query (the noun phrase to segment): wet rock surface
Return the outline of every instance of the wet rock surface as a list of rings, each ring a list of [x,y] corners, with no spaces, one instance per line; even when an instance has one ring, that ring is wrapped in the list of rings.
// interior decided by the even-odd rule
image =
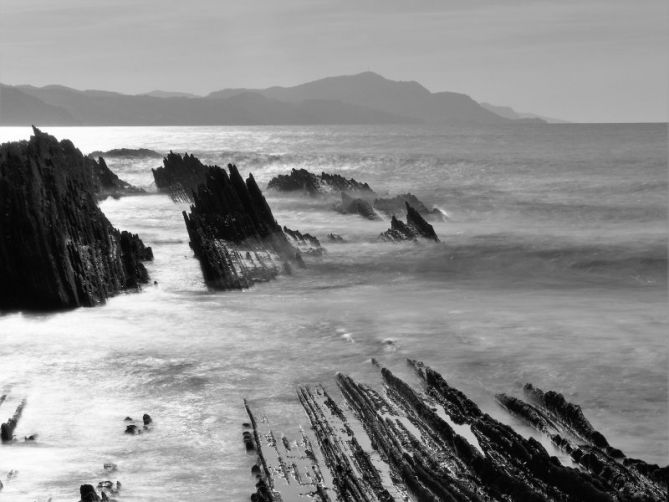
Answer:
[[[90,157],[103,157],[126,158],[130,159],[139,158],[161,158],[164,156],[156,151],[144,148],[131,149],[127,148],[121,148],[104,151],[94,151],[89,154]]]
[[[252,431],[245,432],[244,440],[255,442],[248,450],[257,452],[257,463],[252,470],[257,486],[251,500],[266,501],[290,500],[349,501],[436,500],[461,501],[664,501],[667,497],[666,467],[648,475],[633,462],[617,463],[598,439],[599,435],[581,413],[571,413],[578,408],[556,392],[550,398],[530,404],[517,398],[497,397],[503,407],[536,426],[541,432],[550,436],[558,415],[561,433],[571,437],[575,448],[588,448],[588,455],[602,460],[603,466],[591,461],[577,466],[565,465],[534,439],[525,437],[485,413],[461,391],[450,386],[440,374],[419,362],[409,360],[418,380],[418,388],[410,385],[385,368],[379,368],[384,388],[380,391],[342,374],[337,376],[337,385],[346,404],[339,405],[321,385],[298,388],[298,397],[307,414],[312,429],[302,429],[297,440],[291,441],[273,432],[266,417],[254,414],[246,402]],[[550,400],[556,396],[567,405],[556,415]]]
[[[292,230],[285,226],[283,226],[283,231],[286,236],[292,245],[299,250],[302,255],[321,256],[325,251],[318,238],[308,233],[302,233],[298,230]]]
[[[191,154],[186,153],[183,155],[170,151],[168,155],[163,158],[163,166],[152,170],[154,179],[156,186],[160,192],[168,193],[174,201],[192,202],[194,193],[197,192],[198,188],[201,184],[205,184],[210,167],[203,164],[198,158]]]
[[[341,204],[336,208],[344,214],[357,214],[369,220],[377,220],[381,219],[374,209],[371,203],[367,199],[361,198],[355,198],[344,192],[341,192]]]
[[[304,192],[312,196],[317,196],[335,192],[359,192],[373,195],[373,191],[367,183],[359,182],[352,178],[346,178],[337,174],[331,174],[323,172],[319,175],[310,172],[305,169],[292,169],[291,173],[287,175],[279,175],[271,179],[267,188],[283,192]]]
[[[407,215],[407,222],[405,223],[400,220],[394,215],[391,217],[391,228],[379,235],[379,239],[392,242],[405,241],[415,241],[420,238],[427,239],[439,242],[439,239],[433,227],[407,202],[405,204]]]
[[[18,309],[49,310],[96,305],[123,290],[136,289],[148,280],[148,274],[142,262],[152,257],[151,250],[144,245],[137,235],[115,229],[97,206],[95,195],[106,180],[105,176],[95,177],[91,171],[92,159],[87,158],[68,140],[59,141],[35,128],[31,140],[3,144],[0,148],[0,278],[0,309]]]
[[[210,287],[217,289],[241,289],[250,287],[254,283],[271,280],[282,272],[291,273],[293,265],[304,266],[301,254],[291,243],[275,219],[252,174],[244,181],[235,165],[228,164],[229,173],[217,166],[208,167],[206,183],[199,186],[189,213],[183,212],[192,248],[200,263],[205,281]]]
[[[430,219],[443,220],[443,213],[437,208],[430,209],[420,200],[414,195],[410,193],[406,193],[392,197],[384,198],[378,198],[374,199],[373,204],[374,209],[388,215],[400,214],[406,212],[406,204],[408,204],[424,217]]]

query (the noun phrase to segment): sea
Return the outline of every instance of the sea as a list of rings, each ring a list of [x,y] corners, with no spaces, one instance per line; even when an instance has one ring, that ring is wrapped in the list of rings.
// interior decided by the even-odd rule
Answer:
[[[250,470],[256,457],[246,452],[242,439],[245,398],[257,415],[266,417],[277,434],[293,438],[309,424],[296,398],[297,385],[322,383],[337,396],[334,378],[339,371],[376,387],[381,383],[372,359],[410,380],[407,358],[422,360],[491,414],[527,436],[537,435],[504,413],[493,399],[498,392],[521,396],[524,383],[560,392],[581,407],[594,426],[629,456],[664,465],[669,461],[667,260],[668,214],[667,124],[522,124],[493,128],[439,126],[43,127],[59,139],[70,139],[83,153],[116,148],[147,148],[160,152],[193,153],[206,164],[236,164],[243,175],[252,173],[263,190],[271,178],[295,168],[339,174],[369,183],[379,195],[411,193],[443,213],[443,221],[433,221],[440,243],[387,243],[377,237],[390,226],[387,215],[377,222],[335,211],[331,200],[264,192],[279,224],[320,237],[327,251],[321,258],[307,257],[307,268],[243,291],[211,291],[205,286],[199,264],[191,251],[181,211],[189,208],[156,191],[151,169],[161,166],[161,158],[107,158],[107,165],[125,180],[148,191],[147,195],[103,200],[99,206],[116,227],[138,233],[156,257],[147,267],[152,281],[140,291],[118,295],[101,306],[54,313],[5,312],[0,317],[0,393],[8,396],[0,411],[3,422],[23,397],[27,402],[13,443],[0,445],[0,501],[75,501],[81,484],[109,480],[122,482],[120,501],[246,501],[255,489]],[[126,416],[138,419],[146,412],[155,420],[151,431],[137,436],[124,435]],[[30,138],[30,127],[0,127],[0,142]],[[341,234],[343,243],[328,242],[328,233]],[[117,472],[104,472],[104,463],[117,464]],[[22,439],[37,433],[35,442]]]

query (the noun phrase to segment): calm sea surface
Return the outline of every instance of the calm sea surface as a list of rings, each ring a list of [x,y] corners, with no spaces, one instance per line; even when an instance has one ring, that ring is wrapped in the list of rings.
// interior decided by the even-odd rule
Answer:
[[[322,259],[310,259],[306,270],[242,292],[208,292],[189,246],[180,206],[154,190],[151,168],[160,166],[160,159],[106,160],[119,176],[154,193],[101,202],[103,211],[116,227],[138,233],[156,254],[148,269],[155,284],[139,293],[118,295],[102,307],[45,315],[9,313],[0,316],[0,394],[11,391],[0,412],[3,422],[23,396],[28,401],[16,435],[40,434],[35,444],[0,445],[0,476],[3,501],[77,500],[79,484],[120,479],[124,501],[171,500],[248,500],[254,483],[249,472],[255,458],[246,454],[241,438],[244,397],[290,437],[306,420],[296,399],[295,386],[319,381],[331,388],[337,370],[374,384],[379,380],[370,358],[406,376],[406,357],[421,359],[499,418],[513,424],[492,401],[496,392],[519,393],[524,382],[559,391],[582,407],[595,426],[628,455],[660,463],[668,462],[667,384],[669,319],[667,305],[667,125],[549,125],[481,129],[401,127],[160,127],[44,128],[59,139],[70,138],[84,153],[122,147],[193,153],[207,163],[236,163],[244,175],[251,171],[262,186],[273,176],[297,168],[338,173],[368,182],[378,193],[411,193],[446,212],[448,220],[433,224],[443,243],[419,245],[382,243],[374,240],[390,223],[335,213],[329,202],[266,193],[279,223],[323,237],[332,231],[345,237],[345,244],[325,244],[328,252]],[[124,416],[140,417],[146,411],[155,418],[155,430],[140,436],[124,436]],[[28,139],[30,128],[0,128],[0,141]],[[102,472],[105,461],[117,463],[120,470],[110,476]],[[6,474],[14,468],[19,474],[7,483]]]

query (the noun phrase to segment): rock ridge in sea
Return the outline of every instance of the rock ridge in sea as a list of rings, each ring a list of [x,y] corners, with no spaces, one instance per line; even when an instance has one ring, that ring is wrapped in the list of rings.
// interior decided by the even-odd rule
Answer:
[[[373,195],[375,193],[367,183],[360,182],[352,178],[346,178],[338,174],[331,174],[323,172],[319,175],[310,172],[305,169],[293,169],[290,174],[284,175],[278,175],[270,180],[267,188],[283,192],[293,192],[302,191],[312,196],[317,196],[335,192],[359,192]]]
[[[68,140],[59,141],[34,127],[30,141],[6,143],[0,146],[0,309],[17,309],[48,310],[97,305],[123,290],[135,289],[148,280],[148,273],[142,262],[152,258],[151,248],[146,247],[137,235],[120,231],[113,227],[97,205],[95,195],[108,180],[100,164],[85,156]],[[92,168],[92,163],[101,169],[96,173]]]
[[[391,228],[382,233],[379,237],[382,240],[394,242],[401,241],[415,241],[419,238],[422,238],[439,242],[439,239],[432,225],[425,220],[418,211],[413,208],[408,202],[405,202],[407,218],[406,224],[393,215],[391,221]]]
[[[250,287],[253,283],[268,281],[282,272],[291,273],[293,265],[304,266],[300,252],[291,245],[286,235],[276,221],[252,174],[244,181],[235,165],[228,164],[229,173],[217,166],[206,167],[206,180],[193,195],[193,203],[189,213],[183,212],[184,218],[190,239],[190,245],[199,261],[207,285],[216,289],[241,289]],[[198,166],[190,158],[191,165]]]
[[[533,403],[504,395],[498,395],[498,402],[516,418],[538,429],[568,461],[554,456],[535,438],[521,436],[511,427],[486,414],[463,392],[449,385],[439,373],[417,361],[407,360],[417,377],[418,386],[411,385],[373,360],[384,386],[363,384],[346,375],[338,374],[335,379],[344,403],[338,403],[322,384],[298,387],[298,398],[309,419],[310,428],[300,427],[296,441],[271,429],[269,419],[257,415],[245,401],[250,422],[244,425],[243,437],[247,450],[257,452],[257,464],[251,469],[256,478],[256,491],[250,498],[257,501],[298,500],[301,496],[318,501],[385,502],[411,500],[430,501],[551,502],[555,501],[658,502],[666,500],[668,468],[626,458],[621,451],[599,442],[603,436],[591,426],[578,407],[556,392],[543,393],[529,386],[525,389]]]
[[[168,193],[174,201],[193,202],[193,193],[197,191],[199,185],[204,184],[209,173],[209,166],[204,165],[199,159],[192,154],[185,153],[184,155],[170,151],[163,159],[163,166],[152,170],[156,186],[160,192]]]

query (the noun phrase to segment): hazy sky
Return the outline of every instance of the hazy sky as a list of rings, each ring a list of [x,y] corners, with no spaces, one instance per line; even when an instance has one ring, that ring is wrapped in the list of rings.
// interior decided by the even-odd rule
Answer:
[[[38,85],[57,83],[81,89],[92,88],[137,93],[158,89],[188,91],[200,94],[227,87],[264,87],[272,85],[292,85],[323,77],[372,70],[394,80],[416,80],[432,91],[455,91],[467,93],[475,99],[527,111],[579,121],[667,121],[669,78],[669,2],[665,0],[379,0],[245,0],[236,2],[217,0],[0,0],[0,82],[11,84],[28,83]]]

